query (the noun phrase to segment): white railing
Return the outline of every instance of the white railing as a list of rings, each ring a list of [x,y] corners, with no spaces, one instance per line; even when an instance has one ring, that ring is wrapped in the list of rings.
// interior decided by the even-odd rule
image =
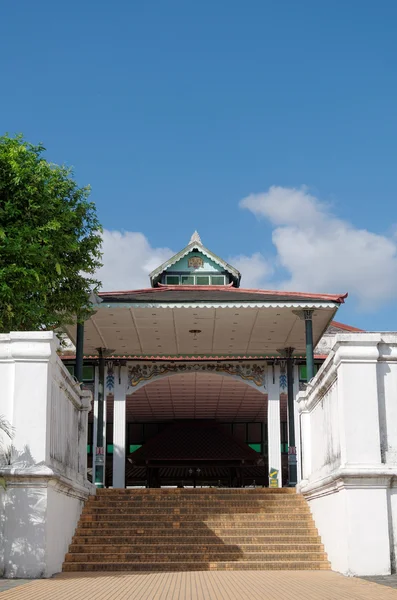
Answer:
[[[10,474],[22,474],[28,470],[30,474],[53,473],[80,484],[87,481],[86,472],[88,415],[91,404],[91,392],[83,390],[66,369],[56,352],[58,344],[55,334],[48,332],[13,332],[0,335],[0,378],[2,385],[0,412],[12,425],[14,433],[7,463],[1,467]]]
[[[57,355],[53,355],[51,362],[51,384],[49,401],[50,405],[49,438],[49,460],[54,467],[80,479],[86,477],[87,435],[87,421],[91,392],[82,391],[79,385],[66,369]]]
[[[300,424],[302,440],[302,480],[309,480],[314,473],[317,477],[322,477],[330,473],[341,464],[341,456],[340,433],[338,424],[339,420],[338,393],[338,374],[333,361],[334,357],[330,356],[316,376],[309,385],[305,392],[299,392],[297,399],[300,413]]]
[[[5,485],[0,502],[0,574],[7,577],[48,577],[60,571],[79,518],[84,502],[96,489],[87,480],[86,472],[88,411],[90,407],[91,392],[83,391],[66,370],[57,354],[58,340],[53,332],[12,332],[0,335],[0,413],[13,427],[13,436],[7,451],[0,456],[0,476],[4,479]]]

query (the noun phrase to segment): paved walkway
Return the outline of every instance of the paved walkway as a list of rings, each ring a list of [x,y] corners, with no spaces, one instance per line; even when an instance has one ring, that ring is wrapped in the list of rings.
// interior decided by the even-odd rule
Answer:
[[[335,600],[397,600],[397,591],[387,587],[359,579],[347,578],[332,572],[257,571],[229,572],[161,573],[140,574],[136,573],[81,574],[67,573],[48,580],[37,580],[0,593],[0,600],[175,600],[243,600],[247,598],[251,600]]]
[[[391,575],[383,576],[363,577],[363,579],[377,583],[383,585],[397,589],[397,574],[393,574]]]

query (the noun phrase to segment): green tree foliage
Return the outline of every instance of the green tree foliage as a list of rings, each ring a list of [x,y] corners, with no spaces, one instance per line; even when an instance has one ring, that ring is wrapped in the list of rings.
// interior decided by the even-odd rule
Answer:
[[[45,148],[41,145],[31,145],[19,135],[15,137],[0,136],[0,331],[54,329],[87,315],[88,298],[91,292],[97,291],[99,283],[94,277],[95,271],[101,264],[101,230],[94,204],[88,200],[89,187],[79,188],[74,180],[70,169],[49,163],[43,156]]]

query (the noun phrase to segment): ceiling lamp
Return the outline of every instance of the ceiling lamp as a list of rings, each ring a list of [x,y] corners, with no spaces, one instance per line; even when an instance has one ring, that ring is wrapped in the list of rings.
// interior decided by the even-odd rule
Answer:
[[[189,330],[189,334],[190,332],[193,336],[193,340],[196,341],[197,341],[197,335],[201,333],[201,330],[195,329],[191,329],[193,330]]]

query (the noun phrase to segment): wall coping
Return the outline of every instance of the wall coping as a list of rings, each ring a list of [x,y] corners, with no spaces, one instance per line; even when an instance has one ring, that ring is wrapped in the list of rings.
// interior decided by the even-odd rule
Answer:
[[[53,487],[56,491],[85,500],[91,495],[96,494],[96,487],[87,480],[78,481],[70,479],[57,470],[45,465],[34,465],[28,468],[24,468],[12,466],[5,466],[0,468],[0,476],[4,477],[6,484],[6,490],[15,487]]]
[[[383,464],[375,465],[360,465],[347,465],[336,469],[331,473],[323,477],[313,481],[309,480],[302,480],[297,487],[297,492],[302,494],[308,500],[341,491],[341,489],[368,489],[397,487],[397,466],[389,467]]]
[[[311,411],[322,398],[337,378],[337,371],[340,364],[345,363],[371,363],[393,361],[397,361],[397,332],[373,332],[369,333],[353,333],[335,334],[334,343],[327,358],[314,378],[310,380],[305,390],[298,393],[296,399],[298,406],[298,412],[302,413]]]

